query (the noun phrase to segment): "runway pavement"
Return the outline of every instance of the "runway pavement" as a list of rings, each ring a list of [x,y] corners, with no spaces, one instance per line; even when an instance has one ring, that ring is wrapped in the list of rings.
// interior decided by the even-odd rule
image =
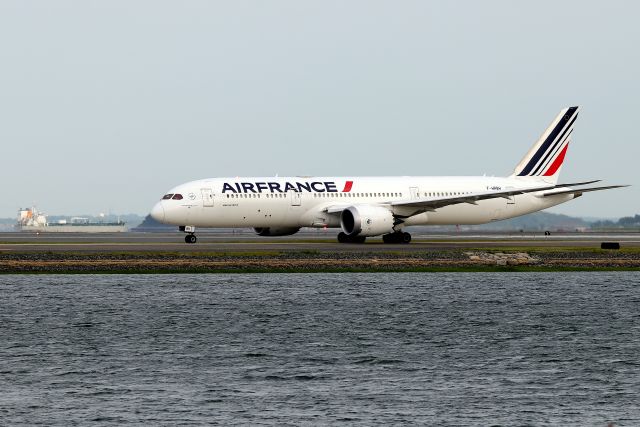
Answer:
[[[599,248],[601,242],[619,242],[622,248],[640,248],[640,233],[555,233],[547,237],[542,233],[484,233],[472,232],[425,234],[413,234],[413,241],[409,244],[383,244],[380,237],[371,238],[364,244],[338,244],[336,238],[337,231],[301,233],[293,236],[277,237],[262,237],[247,233],[217,233],[205,232],[197,233],[198,244],[184,244],[184,234],[176,232],[166,233],[39,233],[0,233],[0,251],[19,252],[111,252],[145,251],[166,252],[234,252],[303,251],[335,252],[339,251],[360,252],[384,252],[395,251],[408,252],[465,248],[511,248],[536,247],[559,248]]]

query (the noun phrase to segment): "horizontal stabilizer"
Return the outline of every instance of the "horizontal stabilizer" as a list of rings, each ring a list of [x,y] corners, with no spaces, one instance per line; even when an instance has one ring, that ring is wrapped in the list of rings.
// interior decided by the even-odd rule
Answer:
[[[554,192],[554,191],[547,192],[542,195],[544,197],[566,194],[574,194],[577,198],[584,193],[589,192],[605,190],[626,187],[630,185],[615,185],[613,186],[594,187],[590,188],[574,189],[567,190]]]
[[[556,184],[555,186],[556,188],[563,187],[571,187],[576,186],[587,185],[592,184],[597,182],[601,182],[601,180],[593,180],[591,181],[582,182],[576,183],[560,184]]]

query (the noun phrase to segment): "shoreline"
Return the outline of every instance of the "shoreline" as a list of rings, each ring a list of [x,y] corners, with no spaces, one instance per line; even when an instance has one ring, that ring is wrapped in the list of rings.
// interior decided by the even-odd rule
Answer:
[[[343,251],[320,251],[314,250],[209,252],[193,253],[142,251],[96,252],[57,252],[44,250],[35,252],[0,251],[0,274],[164,274],[215,273],[322,273],[345,272],[545,272],[573,271],[640,271],[640,250],[636,248],[613,251],[596,249],[565,248],[561,250],[545,248],[528,248],[527,252],[519,248],[486,248],[433,250],[421,252],[405,252],[400,247],[383,252],[352,251],[347,248]]]

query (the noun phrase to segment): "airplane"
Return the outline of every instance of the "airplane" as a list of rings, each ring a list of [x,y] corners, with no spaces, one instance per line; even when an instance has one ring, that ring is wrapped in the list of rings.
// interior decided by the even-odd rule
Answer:
[[[456,225],[479,224],[506,219],[542,210],[569,201],[589,192],[625,187],[621,185],[585,187],[600,180],[557,184],[579,111],[579,106],[562,109],[542,135],[515,168],[512,174],[506,177],[468,176],[321,177],[247,177],[202,179],[179,185],[168,191],[152,209],[150,215],[158,222],[175,225],[186,234],[185,243],[196,243],[195,227],[238,228],[252,228],[260,236],[285,236],[294,234],[304,227],[327,228],[342,228],[337,237],[340,243],[364,243],[367,237],[382,236],[384,243],[409,243],[412,237],[404,228],[415,225]]]

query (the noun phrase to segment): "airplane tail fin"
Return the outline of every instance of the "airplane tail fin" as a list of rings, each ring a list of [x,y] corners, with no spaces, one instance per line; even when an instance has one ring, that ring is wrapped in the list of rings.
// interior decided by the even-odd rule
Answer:
[[[530,150],[516,167],[511,177],[535,180],[553,184],[557,183],[560,172],[571,138],[575,121],[579,112],[579,106],[562,109],[561,111]]]

